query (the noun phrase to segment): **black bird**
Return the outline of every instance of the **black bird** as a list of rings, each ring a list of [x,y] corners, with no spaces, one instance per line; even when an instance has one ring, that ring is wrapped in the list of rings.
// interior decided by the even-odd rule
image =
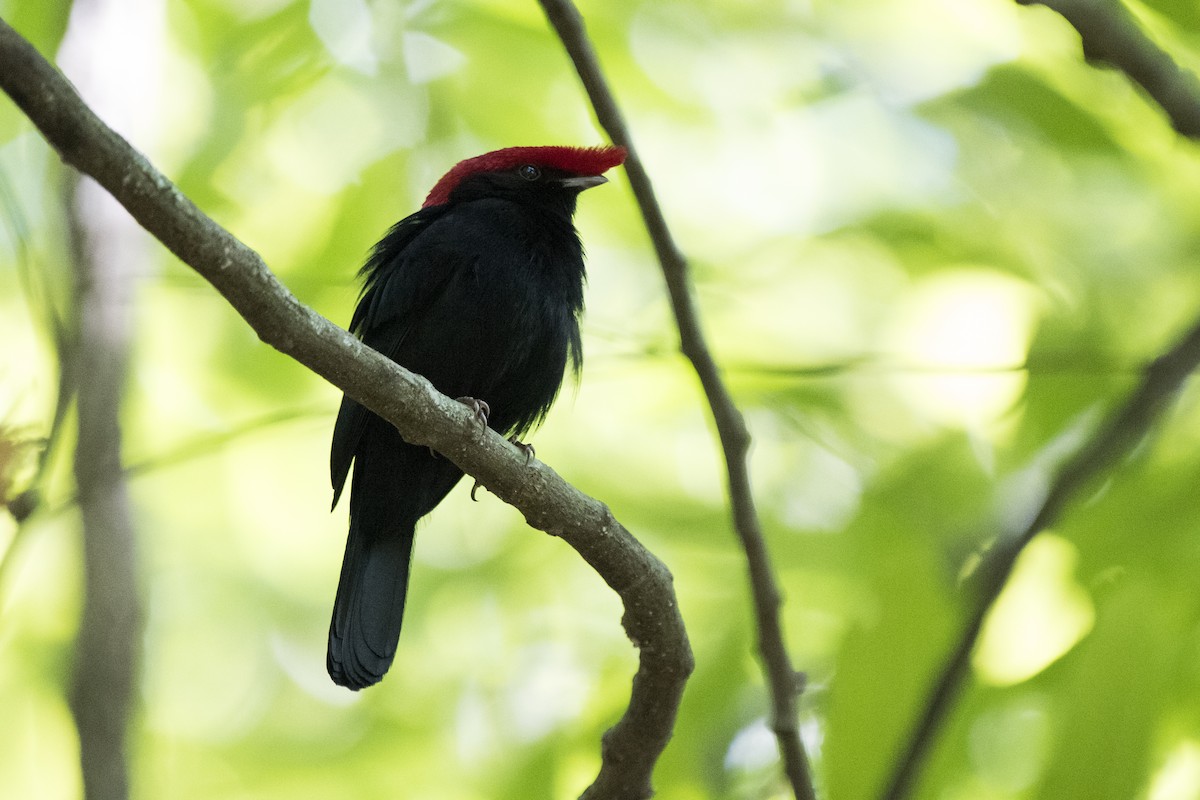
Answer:
[[[435,185],[420,210],[396,224],[374,248],[360,273],[365,285],[349,327],[366,344],[427,379],[443,394],[474,401],[490,427],[507,436],[520,437],[543,419],[560,389],[568,362],[578,373],[582,358],[579,326],[585,277],[582,247],[572,220],[579,192],[607,181],[601,173],[624,162],[625,150],[618,147],[579,148],[549,146],[506,148],[460,162]],[[334,427],[330,465],[335,507],[353,463],[349,533],[329,631],[327,670],[335,683],[355,690],[378,683],[391,665],[401,629],[416,523],[443,499],[463,475],[455,465],[426,448],[406,444],[393,426],[345,395]]]

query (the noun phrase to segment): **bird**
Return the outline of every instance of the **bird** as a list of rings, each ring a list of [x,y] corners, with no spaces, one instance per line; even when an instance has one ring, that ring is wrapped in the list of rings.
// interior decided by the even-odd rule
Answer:
[[[362,290],[348,329],[365,344],[430,381],[440,392],[470,405],[483,423],[516,442],[544,419],[560,389],[569,366],[577,378],[583,364],[580,328],[586,277],[583,249],[573,219],[579,193],[608,181],[603,173],[625,162],[626,149],[609,145],[596,147],[526,146],[500,149],[458,162],[435,184],[419,210],[395,224],[373,248],[360,271]],[[330,470],[335,509],[350,474],[349,528],[328,637],[327,670],[334,683],[355,691],[378,683],[391,666],[398,644],[405,606],[416,525],[442,501],[464,474],[459,468],[430,449],[405,442],[395,427],[345,394],[331,435]]]

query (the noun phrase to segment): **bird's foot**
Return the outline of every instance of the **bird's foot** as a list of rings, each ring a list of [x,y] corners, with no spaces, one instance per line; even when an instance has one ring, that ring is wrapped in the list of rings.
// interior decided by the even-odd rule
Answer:
[[[535,449],[533,445],[521,442],[514,437],[507,440],[525,455],[525,465],[528,466],[532,461],[535,455]],[[483,485],[476,479],[469,494],[472,501],[477,501],[476,492]]]
[[[457,401],[465,405],[472,410],[476,418],[482,426],[487,426],[490,410],[489,404],[485,401],[467,396],[455,398]]]
[[[525,455],[525,465],[528,466],[531,462],[536,454],[535,447],[531,444],[521,442],[514,437],[507,440]]]
[[[523,443],[519,441],[515,437],[507,440],[525,455],[525,465],[528,466],[535,455],[535,449],[532,444]],[[475,480],[470,493],[470,497],[473,501],[477,501],[476,492],[482,485],[478,480]]]
[[[462,403],[472,410],[477,420],[482,426],[486,428],[490,412],[490,407],[487,402],[473,397],[465,396],[456,398],[458,402]],[[469,494],[472,501],[477,501],[476,492],[482,484],[476,479]]]

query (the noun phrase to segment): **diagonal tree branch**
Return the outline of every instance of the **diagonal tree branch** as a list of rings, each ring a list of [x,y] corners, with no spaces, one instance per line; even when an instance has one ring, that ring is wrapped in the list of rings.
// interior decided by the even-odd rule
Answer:
[[[956,645],[946,659],[882,797],[886,800],[901,800],[911,795],[940,728],[968,677],[971,657],[986,619],[1012,573],[1020,553],[1042,531],[1054,523],[1076,497],[1100,475],[1115,466],[1148,437],[1190,375],[1200,367],[1200,317],[1177,343],[1143,370],[1141,382],[1127,399],[1061,468],[1025,527],[1003,533],[973,576],[970,586],[973,604]],[[1192,139],[1200,138],[1200,81],[1177,65],[1172,58],[1147,37],[1117,0],[1040,0],[1063,16],[1081,33],[1085,56],[1120,68],[1160,104],[1179,133]],[[1034,0],[1016,0],[1030,6]]]
[[[209,282],[230,302],[264,342],[297,360],[394,424],[409,442],[434,448],[523,514],[532,526],[565,539],[621,597],[626,611],[621,621],[640,654],[626,714],[604,735],[600,773],[583,797],[622,800],[651,796],[651,771],[671,734],[683,688],[694,664],[668,569],[631,535],[602,503],[579,492],[539,460],[525,466],[525,456],[494,431],[480,428],[467,407],[436,392],[426,380],[400,367],[299,302],[270,272],[257,254],[205,215],[137,151],[95,116],[70,85],[27,41],[0,19],[0,86],[36,125],[66,163],[93,177],[146,229]]]
[[[1142,381],[1126,401],[1060,469],[1030,521],[1021,529],[1004,533],[971,578],[969,585],[974,604],[958,641],[939,674],[924,711],[900,760],[883,797],[890,800],[908,797],[935,738],[970,669],[970,660],[987,616],[1010,577],[1020,552],[1042,531],[1054,524],[1077,496],[1098,477],[1129,455],[1151,432],[1190,375],[1200,367],[1200,318],[1190,330],[1167,352],[1146,369]]]
[[[673,239],[649,177],[634,147],[632,136],[606,80],[578,9],[570,0],[538,0],[572,60],[596,112],[596,117],[613,142],[627,148],[626,172],[661,265],[680,336],[680,348],[692,364],[710,406],[725,460],[734,527],[745,551],[756,616],[758,645],[772,700],[771,726],[777,738],[785,772],[798,800],[816,800],[807,756],[799,734],[797,702],[803,682],[790,661],[780,620],[781,597],[754,502],[747,462],[750,440],[748,429],[721,377],[721,373],[707,345],[696,305],[687,261]]]
[[[1195,75],[1180,67],[1173,58],[1147,36],[1127,9],[1117,0],[1015,0],[1022,5],[1043,5],[1064,17],[1080,33],[1084,57],[1094,63],[1103,63],[1119,69],[1144,90],[1164,110],[1176,132],[1193,139],[1200,138],[1200,82]]]

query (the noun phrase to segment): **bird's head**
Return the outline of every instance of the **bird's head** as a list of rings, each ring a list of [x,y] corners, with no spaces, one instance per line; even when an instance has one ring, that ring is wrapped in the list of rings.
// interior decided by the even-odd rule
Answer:
[[[505,148],[461,161],[440,179],[426,198],[423,207],[427,208],[451,202],[486,197],[561,197],[569,200],[572,209],[575,196],[583,190],[607,182],[602,173],[625,162],[626,148],[614,146],[583,148],[560,146],[536,146]]]

